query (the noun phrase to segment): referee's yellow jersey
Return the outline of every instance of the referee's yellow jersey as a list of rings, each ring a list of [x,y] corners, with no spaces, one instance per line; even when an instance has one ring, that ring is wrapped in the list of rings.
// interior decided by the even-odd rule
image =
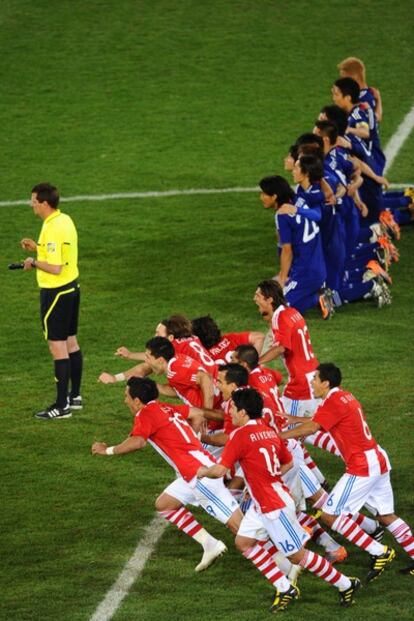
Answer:
[[[74,224],[71,218],[66,214],[61,213],[60,209],[56,209],[53,213],[45,219],[39,236],[37,250],[37,260],[44,261],[52,265],[63,265],[60,274],[52,274],[45,272],[40,269],[36,270],[37,281],[40,288],[51,288],[60,287],[76,279],[79,274],[77,263],[78,257],[78,245],[77,232]]]

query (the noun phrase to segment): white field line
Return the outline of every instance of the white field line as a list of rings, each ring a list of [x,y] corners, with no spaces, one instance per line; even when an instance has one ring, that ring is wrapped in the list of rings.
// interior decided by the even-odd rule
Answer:
[[[70,197],[61,197],[60,203],[85,202],[96,202],[113,201],[123,199],[132,199],[161,198],[175,196],[216,194],[235,193],[251,193],[260,191],[259,186],[254,187],[210,188],[212,189],[200,188],[177,190],[137,192],[131,192],[95,195],[78,195]],[[10,201],[0,201],[0,207],[7,207],[24,205],[29,206],[31,200],[25,199]],[[414,181],[410,182],[396,183],[390,183],[390,189],[402,189],[414,186]]]
[[[133,554],[128,561],[116,581],[109,590],[89,621],[109,621],[115,613],[128,593],[133,584],[142,572],[147,561],[153,552],[158,541],[162,535],[168,523],[166,520],[156,515],[146,528]]]
[[[88,202],[109,201],[125,199],[156,198],[175,196],[232,193],[257,192],[259,187],[210,188],[199,188],[178,190],[156,191],[115,193],[91,195],[79,195],[60,198],[62,203],[79,202]],[[384,150],[387,159],[387,163],[385,169],[385,173],[389,170],[397,156],[402,146],[414,127],[414,105],[407,114],[386,146]],[[22,199],[20,200],[12,200],[0,201],[0,207],[7,207],[31,204],[28,199]],[[390,184],[390,189],[410,187],[414,185],[411,181],[410,183]]]
[[[384,150],[384,153],[387,159],[387,162],[385,167],[384,174],[390,169],[404,143],[409,136],[414,127],[414,105],[407,114],[387,144]]]

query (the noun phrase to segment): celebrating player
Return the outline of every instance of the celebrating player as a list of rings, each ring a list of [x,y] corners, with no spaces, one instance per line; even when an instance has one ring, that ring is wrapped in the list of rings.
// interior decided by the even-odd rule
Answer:
[[[154,381],[149,378],[130,378],[125,389],[125,402],[134,417],[134,423],[130,436],[118,445],[110,446],[102,442],[94,442],[91,449],[93,455],[121,455],[144,448],[147,442],[151,444],[175,470],[177,477],[156,500],[156,509],[160,515],[199,543],[204,548],[203,556],[195,571],[199,572],[204,570],[226,551],[225,543],[212,537],[185,507],[188,504],[200,504],[206,512],[230,528],[233,532],[237,532],[242,516],[237,504],[221,480],[212,485],[209,479],[196,480],[196,475],[201,465],[210,466],[214,463],[208,453],[202,447],[188,421],[198,428],[203,420],[203,415],[200,410],[184,405],[177,406],[158,402],[158,390]]]
[[[403,572],[412,575],[414,568],[414,538],[410,527],[394,513],[393,493],[390,480],[390,472],[391,468],[387,454],[375,441],[364,416],[361,405],[352,394],[340,388],[342,376],[339,368],[330,363],[319,365],[312,382],[315,397],[324,399],[311,420],[302,419],[300,425],[281,434],[285,438],[295,438],[313,434],[321,428],[331,433],[342,455],[346,465],[346,472],[337,483],[322,507],[322,520],[353,543],[368,552],[372,558],[371,568],[366,579],[371,581],[378,577],[393,560],[396,552],[391,548],[384,546],[364,532],[349,516],[357,513],[365,503],[369,504],[377,514],[376,518],[390,533],[411,557],[411,564]]]
[[[233,396],[232,416],[233,424],[238,428],[231,434],[218,464],[210,467],[201,466],[196,477],[221,478],[238,462],[243,472],[253,503],[244,517],[239,528],[236,539],[236,546],[276,588],[275,600],[271,608],[272,613],[285,609],[291,601],[299,596],[299,592],[278,569],[269,553],[264,548],[257,535],[260,528],[264,529],[280,552],[292,562],[300,565],[339,589],[341,605],[347,607],[352,604],[355,591],[361,586],[357,578],[349,578],[339,572],[325,559],[303,547],[309,537],[297,521],[294,502],[282,481],[281,476],[292,467],[292,457],[275,431],[261,420],[263,400],[257,391],[251,388],[236,390]]]

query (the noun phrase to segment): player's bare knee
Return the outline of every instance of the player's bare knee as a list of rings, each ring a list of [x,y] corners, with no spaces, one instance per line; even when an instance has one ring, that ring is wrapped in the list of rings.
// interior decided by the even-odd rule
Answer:
[[[320,518],[320,519],[322,522],[330,527],[332,527],[337,518],[337,516],[333,516],[327,513],[323,512],[322,511]]]
[[[236,509],[226,524],[226,526],[230,529],[232,533],[237,534],[238,530],[239,530],[240,524],[243,518],[243,515],[240,509]]]
[[[236,536],[235,541],[235,545],[238,550],[243,553],[247,551],[250,548],[256,543],[256,540],[252,539],[242,536]]]
[[[398,516],[394,514],[388,514],[384,515],[377,515],[376,518],[383,526],[388,526],[398,519]]]
[[[294,564],[299,564],[303,557],[305,552],[304,548],[301,548],[300,550],[296,552],[289,556],[288,557],[289,561]]]

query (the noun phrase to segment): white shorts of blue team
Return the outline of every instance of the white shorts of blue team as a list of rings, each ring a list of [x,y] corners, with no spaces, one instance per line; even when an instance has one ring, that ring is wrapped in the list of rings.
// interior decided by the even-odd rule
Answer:
[[[194,478],[189,482],[185,481],[182,477],[179,477],[167,487],[164,492],[180,501],[184,505],[189,505],[200,506],[209,514],[224,524],[228,522],[235,510],[238,509],[239,505],[230,492],[225,486],[222,479],[210,479],[205,477],[201,479]]]
[[[364,477],[348,474],[344,474],[336,484],[332,490],[327,500],[322,508],[323,511],[331,515],[356,514],[365,504],[369,505],[369,508],[374,514],[385,515],[394,513],[394,503],[393,492],[390,479],[390,472],[387,473]]]
[[[237,535],[263,541],[269,537],[284,557],[288,557],[301,549],[309,539],[309,535],[302,527],[297,520],[294,501],[288,493],[283,491],[278,491],[286,505],[283,509],[276,510],[269,513],[259,513],[256,509],[253,503],[248,510],[243,519],[240,525]]]

